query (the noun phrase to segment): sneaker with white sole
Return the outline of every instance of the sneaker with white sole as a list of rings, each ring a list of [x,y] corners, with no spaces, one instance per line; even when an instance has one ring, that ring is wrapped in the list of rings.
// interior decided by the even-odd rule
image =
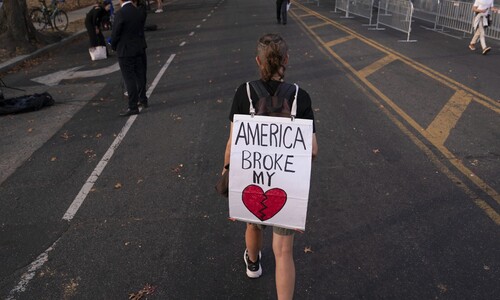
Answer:
[[[256,262],[252,262],[249,258],[248,254],[248,250],[246,249],[244,253],[244,259],[246,266],[246,273],[249,278],[259,278],[262,274],[262,268],[260,264],[261,254],[259,250],[259,254]]]
[[[160,8],[156,10],[155,13],[162,13],[163,11],[164,10]]]

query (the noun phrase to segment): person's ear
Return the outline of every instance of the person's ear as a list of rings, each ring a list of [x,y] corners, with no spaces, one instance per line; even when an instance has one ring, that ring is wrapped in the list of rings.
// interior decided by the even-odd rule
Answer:
[[[258,66],[261,66],[261,62],[259,57],[257,55],[255,59]]]
[[[287,65],[289,60],[289,55],[287,54],[283,61],[283,65]]]

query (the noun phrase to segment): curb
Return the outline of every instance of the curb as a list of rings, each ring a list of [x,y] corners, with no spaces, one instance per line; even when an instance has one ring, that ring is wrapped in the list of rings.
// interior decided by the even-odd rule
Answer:
[[[8,71],[30,59],[33,59],[49,52],[54,49],[67,44],[75,40],[81,36],[86,33],[86,29],[83,29],[66,38],[65,38],[58,42],[48,45],[29,54],[23,55],[18,56],[1,64],[0,65],[0,73],[4,73]]]

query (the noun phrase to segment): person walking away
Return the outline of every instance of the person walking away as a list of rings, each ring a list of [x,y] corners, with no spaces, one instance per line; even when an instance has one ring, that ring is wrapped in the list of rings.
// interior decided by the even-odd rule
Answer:
[[[485,30],[489,25],[489,17],[492,12],[497,12],[498,14],[498,9],[494,7],[493,0],[475,0],[472,10],[475,12],[475,16],[473,22],[474,35],[469,45],[469,49],[474,52],[476,49],[475,45],[479,39],[482,49],[482,54],[485,55],[492,49],[486,45],[485,36]]]
[[[278,24],[282,23],[284,25],[288,24],[287,23],[287,6],[290,2],[290,0],[277,0],[276,2],[277,18],[277,22]]]
[[[162,13],[163,11],[163,5],[162,0],[157,0],[157,8],[155,12],[156,13]]]
[[[268,91],[270,95],[274,95],[284,78],[285,69],[288,62],[288,47],[284,39],[276,34],[266,34],[259,39],[257,46],[257,53],[256,60],[261,75],[260,81]],[[282,228],[275,226],[273,230],[273,236],[272,247],[276,263],[275,275],[277,295],[279,300],[293,299],[295,283],[295,269],[293,253],[294,230]],[[261,251],[263,244],[263,230],[266,226],[248,223],[246,226],[245,237],[246,248],[244,255],[247,276],[251,278],[257,278],[262,275],[261,256]],[[231,138],[233,127],[233,115],[238,114],[250,114],[250,105],[245,82],[238,87],[234,97],[230,114],[230,132],[226,147],[224,158],[224,166],[228,165],[230,161],[231,145]],[[297,113],[296,118],[309,119],[314,120],[314,115],[309,94],[300,87],[297,98]],[[318,149],[315,130],[313,126],[312,154],[313,160],[316,156]],[[251,87],[250,99],[258,99],[258,93]],[[223,174],[228,170],[223,167]],[[291,99],[287,99],[291,107]]]
[[[128,110],[120,115],[125,116],[135,115],[139,113],[138,104],[142,104],[145,109],[148,105],[148,100],[146,94],[146,77],[147,63],[146,50],[147,46],[144,34],[145,16],[131,1],[120,0],[121,9],[116,12],[115,17],[115,22],[113,27],[111,43],[112,47],[117,53],[120,68],[125,84],[129,99],[128,104]]]
[[[99,46],[106,46],[104,35],[102,33],[102,27],[103,21],[108,14],[111,7],[110,2],[103,2],[102,0],[98,0],[88,13],[86,15],[85,21],[85,25],[89,38],[89,43],[91,48]]]

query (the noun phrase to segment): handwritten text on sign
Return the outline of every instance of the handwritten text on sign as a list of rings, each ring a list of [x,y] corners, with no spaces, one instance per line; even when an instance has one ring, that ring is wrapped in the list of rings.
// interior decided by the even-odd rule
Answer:
[[[229,194],[229,203],[230,217],[240,220],[250,222],[304,230],[306,217],[310,182],[313,124],[312,120],[296,119],[263,116],[235,115],[233,121],[230,167]]]

